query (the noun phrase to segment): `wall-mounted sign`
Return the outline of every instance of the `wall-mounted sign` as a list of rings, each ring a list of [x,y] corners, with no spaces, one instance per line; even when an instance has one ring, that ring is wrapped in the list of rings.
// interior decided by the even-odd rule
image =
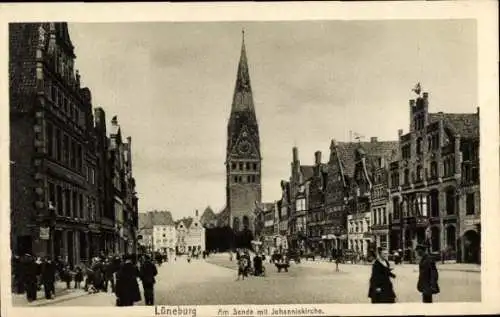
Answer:
[[[40,227],[40,239],[43,240],[49,240],[50,238],[50,228],[48,227]]]

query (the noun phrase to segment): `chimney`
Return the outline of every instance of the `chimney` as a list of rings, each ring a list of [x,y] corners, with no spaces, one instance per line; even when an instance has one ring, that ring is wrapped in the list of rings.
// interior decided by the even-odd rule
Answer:
[[[198,217],[198,211],[196,208],[195,213],[195,217]]]
[[[378,141],[377,137],[371,137],[370,140],[371,143],[377,143]]]
[[[112,126],[113,125],[117,125],[118,124],[117,117],[118,116],[114,116],[111,121]]]
[[[299,158],[298,157],[298,149],[297,147],[293,147],[293,162],[298,162]]]
[[[321,163],[321,155],[322,155],[321,151],[316,151],[314,155],[315,157],[315,165],[320,165]]]
[[[410,107],[414,107],[416,103],[417,102],[413,99],[410,99],[409,102]]]
[[[79,89],[81,84],[79,70],[77,69],[75,74],[76,84],[78,89]]]
[[[428,100],[428,92],[423,92],[423,98],[424,100]]]
[[[479,117],[480,111],[479,107],[475,108],[477,109],[477,114]]]
[[[127,142],[129,145],[130,148],[131,144],[131,136],[128,136],[127,138]]]

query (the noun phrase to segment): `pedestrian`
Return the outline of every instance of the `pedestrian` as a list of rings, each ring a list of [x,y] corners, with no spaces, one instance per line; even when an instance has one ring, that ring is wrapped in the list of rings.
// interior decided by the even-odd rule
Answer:
[[[25,254],[22,260],[23,281],[25,282],[26,296],[29,303],[37,299],[37,284],[38,280],[37,275],[37,266],[34,258],[29,254]]]
[[[109,291],[108,290],[108,284],[112,285],[111,286],[111,290],[114,294],[115,290],[115,286],[114,277],[115,270],[113,261],[111,259],[107,259],[105,263],[104,264],[104,279],[105,277],[104,286],[105,292]]]
[[[238,259],[238,275],[237,280],[241,279],[239,278],[241,277],[243,281],[246,275],[246,269],[248,265],[247,262],[247,258],[243,256],[239,256]]]
[[[417,245],[416,250],[417,253],[420,258],[419,267],[419,276],[417,285],[417,289],[422,295],[422,303],[433,303],[433,294],[438,294],[440,291],[438,283],[438,273],[435,261],[428,253],[428,247],[423,245]]]
[[[373,263],[371,276],[369,284],[369,291],[368,296],[371,300],[372,303],[395,303],[396,296],[393,287],[391,279],[397,277],[392,273],[392,269],[388,260],[388,251],[383,249],[379,247],[377,250],[376,259]]]
[[[74,286],[75,289],[79,289],[80,287],[80,285],[83,279],[83,274],[82,270],[80,266],[77,266],[75,271]]]
[[[42,261],[41,268],[41,281],[43,285],[46,299],[52,299],[52,295],[55,295],[55,281],[56,269],[55,265],[50,258],[46,258]]]
[[[139,274],[137,266],[133,264],[132,259],[129,255],[124,257],[124,262],[119,269],[117,273],[116,287],[115,292],[117,298],[116,303],[117,306],[133,306],[135,301],[136,302],[141,300],[140,292],[137,280]]]
[[[336,271],[337,272],[339,272],[339,264],[341,260],[339,255],[337,255],[335,259]]]
[[[72,287],[70,286],[72,279],[72,273],[68,264],[63,270],[61,276],[63,281],[66,283],[67,289],[69,289]]]
[[[145,304],[150,306],[154,305],[154,291],[155,277],[158,273],[155,264],[151,260],[149,256],[146,256],[140,270],[140,277],[143,285]]]

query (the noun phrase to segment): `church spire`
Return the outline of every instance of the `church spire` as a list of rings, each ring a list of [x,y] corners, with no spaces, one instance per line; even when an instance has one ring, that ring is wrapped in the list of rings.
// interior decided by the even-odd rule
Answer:
[[[237,76],[234,94],[232,108],[232,112],[239,111],[254,111],[253,99],[248,66],[245,43],[245,32],[243,28],[242,33],[242,41],[240,57],[239,63],[238,65]]]

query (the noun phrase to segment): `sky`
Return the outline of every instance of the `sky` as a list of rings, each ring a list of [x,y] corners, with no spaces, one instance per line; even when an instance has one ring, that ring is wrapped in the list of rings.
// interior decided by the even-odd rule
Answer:
[[[431,112],[475,112],[477,104],[477,71],[476,26],[473,20],[383,20],[371,21],[216,22],[186,23],[178,22],[136,23],[69,23],[69,30],[77,58],[75,64],[80,71],[83,84],[91,89],[94,107],[104,107],[109,125],[112,116],[117,115],[124,137],[132,136],[133,173],[136,179],[140,212],[156,209],[171,211],[175,219],[193,215],[196,209],[203,211],[208,204],[218,213],[225,205],[225,168],[226,134],[241,47],[243,27],[254,101],[261,139],[263,201],[269,202],[281,198],[280,180],[289,178],[293,146],[298,146],[301,164],[313,164],[315,151],[322,151],[323,163],[328,159],[330,140],[349,141],[351,131],[381,140],[397,140],[397,129],[409,130],[409,99],[416,97],[411,90],[418,81],[429,94]]]

